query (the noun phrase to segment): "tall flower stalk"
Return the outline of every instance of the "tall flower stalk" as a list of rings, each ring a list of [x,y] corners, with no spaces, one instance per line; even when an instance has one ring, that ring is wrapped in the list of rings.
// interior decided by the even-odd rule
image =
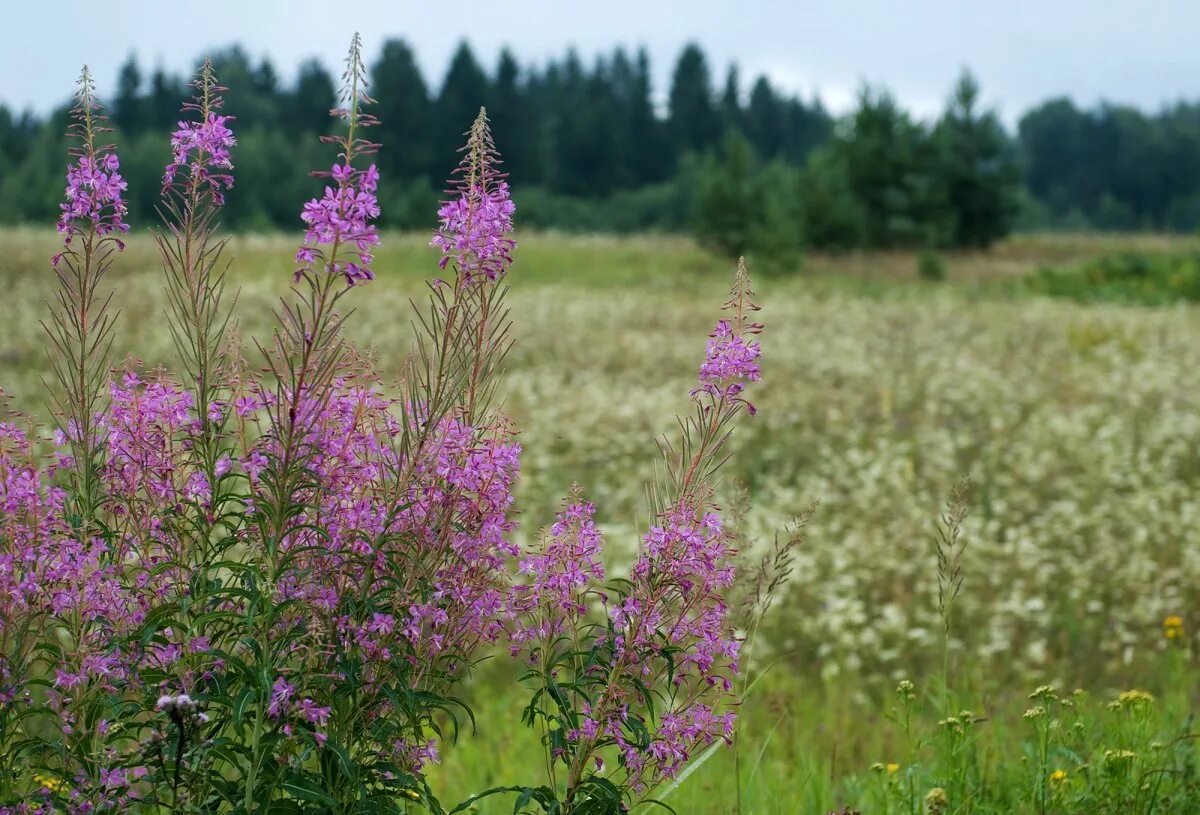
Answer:
[[[295,300],[280,310],[274,345],[266,355],[275,384],[272,392],[264,394],[277,461],[265,473],[264,483],[269,491],[263,508],[270,524],[266,545],[273,550],[287,529],[295,488],[302,479],[308,451],[303,438],[320,410],[320,404],[346,360],[341,327],[345,317],[335,309],[352,287],[370,282],[374,276],[370,266],[379,239],[373,221],[380,213],[375,193],[379,175],[374,163],[362,170],[354,161],[374,153],[378,146],[362,138],[361,131],[377,122],[362,109],[373,101],[367,94],[360,36],[355,34],[347,57],[340,100],[342,106],[330,112],[346,124],[345,134],[321,138],[339,147],[338,159],[329,171],[317,171],[314,176],[330,180],[322,197],[306,203],[300,216],[307,228],[304,242],[296,254]]]
[[[101,292],[101,284],[116,254],[125,248],[122,238],[128,231],[124,193],[128,186],[119,172],[120,163],[114,145],[102,141],[110,131],[95,93],[91,74],[85,65],[79,78],[70,132],[78,144],[71,149],[65,197],[57,227],[64,246],[52,259],[57,285],[49,324],[43,323],[51,345],[50,365],[59,386],[53,390],[59,421],[59,436],[71,451],[67,469],[71,480],[71,503],[82,529],[92,529],[102,500],[99,474],[102,436],[95,419],[104,408],[114,321],[109,309],[112,294]]]
[[[733,584],[735,548],[712,499],[734,421],[741,412],[755,413],[743,394],[746,385],[759,380],[760,344],[753,338],[761,331],[745,262],[739,261],[725,317],[712,332],[693,392],[695,412],[682,422],[678,440],[660,445],[666,461],[665,476],[650,489],[655,518],[628,579],[603,586],[591,506],[571,497],[551,532],[522,563],[531,582],[513,589],[514,653],[523,655],[535,693],[525,712],[526,723],[541,728],[546,754],[547,786],[517,789],[548,807],[556,800],[561,811],[618,811],[623,802],[637,804],[662,782],[676,777],[707,745],[732,739],[735,719],[733,681],[737,673],[740,641],[723,593]]]
[[[172,159],[163,172],[163,228],[155,233],[166,276],[171,333],[198,411],[199,426],[196,448],[206,479],[212,484],[220,455],[216,442],[227,416],[229,367],[228,333],[232,303],[225,303],[224,238],[218,238],[216,221],[226,193],[233,185],[231,149],[237,142],[229,126],[233,117],[221,114],[223,88],[218,82],[210,59],[206,59],[193,84],[195,97],[182,108],[185,117],[171,137]]]

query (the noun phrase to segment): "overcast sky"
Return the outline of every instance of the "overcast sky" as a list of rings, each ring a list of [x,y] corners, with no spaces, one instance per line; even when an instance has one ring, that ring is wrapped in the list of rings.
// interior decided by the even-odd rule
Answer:
[[[779,87],[808,96],[818,94],[836,113],[846,110],[861,83],[884,84],[910,109],[925,117],[938,111],[958,70],[969,65],[981,82],[986,100],[1012,124],[1025,108],[1051,96],[1068,95],[1087,105],[1102,99],[1152,109],[1181,98],[1200,98],[1200,2],[1196,0],[816,0],[589,0],[462,0],[423,4],[404,0],[207,0],[195,4],[165,0],[0,0],[0,19],[6,32],[0,55],[0,103],[42,112],[68,96],[81,64],[90,63],[102,94],[111,96],[120,62],[134,52],[145,69],[159,65],[185,72],[206,51],[237,40],[257,57],[270,56],[283,79],[290,81],[300,60],[314,55],[335,68],[354,29],[362,32],[371,58],[387,36],[405,37],[416,49],[428,82],[438,85],[457,41],[467,38],[489,71],[502,45],[509,45],[522,63],[540,63],[574,46],[586,60],[617,45],[646,46],[652,57],[658,97],[664,95],[671,67],[683,43],[696,40],[706,50],[718,85],[730,61],[740,65],[744,87],[757,74],[766,73]]]

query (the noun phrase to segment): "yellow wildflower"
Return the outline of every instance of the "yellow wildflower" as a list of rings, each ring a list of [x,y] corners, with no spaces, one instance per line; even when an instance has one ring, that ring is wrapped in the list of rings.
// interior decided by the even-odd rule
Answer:
[[[1126,749],[1112,750],[1105,750],[1103,757],[1103,763],[1108,767],[1112,767],[1125,764],[1132,761],[1137,756],[1134,752]]]
[[[1067,780],[1068,774],[1064,769],[1056,769],[1049,775],[1049,781],[1053,784],[1059,784]]]
[[[1168,639],[1175,639],[1181,637],[1183,633],[1183,620],[1181,616],[1177,615],[1170,615],[1163,619],[1163,626],[1164,636]]]
[[[889,775],[896,773],[900,769],[900,765],[897,763],[888,763],[886,766],[886,770]]]
[[[48,790],[53,793],[60,793],[67,790],[68,786],[66,782],[60,779],[54,777],[39,774],[34,776],[34,781],[42,788]]]
[[[1045,703],[1055,701],[1059,698],[1057,690],[1053,685],[1042,685],[1037,688],[1027,697],[1032,700],[1038,700]]]
[[[936,787],[929,790],[923,799],[930,815],[942,815],[950,804],[944,788]]]
[[[1117,701],[1120,706],[1134,708],[1149,705],[1154,702],[1154,696],[1148,692],[1138,689],[1133,689],[1120,693]]]

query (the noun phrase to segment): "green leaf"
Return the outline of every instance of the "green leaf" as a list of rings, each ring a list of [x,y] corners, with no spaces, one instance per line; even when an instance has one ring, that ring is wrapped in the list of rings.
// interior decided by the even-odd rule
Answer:
[[[254,688],[244,687],[233,705],[232,714],[232,720],[234,728],[240,733],[244,728],[246,708],[254,695]]]
[[[331,806],[336,804],[335,799],[327,793],[314,781],[301,775],[293,773],[282,784],[280,789],[298,799]]]

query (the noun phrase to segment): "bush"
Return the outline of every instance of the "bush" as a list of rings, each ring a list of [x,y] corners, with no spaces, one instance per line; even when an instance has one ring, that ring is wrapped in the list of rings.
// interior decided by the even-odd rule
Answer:
[[[1154,305],[1180,301],[1200,301],[1200,256],[1184,255],[1167,255],[1161,256],[1124,253],[1092,259],[1070,269],[1043,268],[1025,280],[1026,287],[1035,293],[1072,299],[1081,302],[1120,302]]]
[[[920,279],[930,282],[941,282],[945,280],[947,275],[945,262],[937,252],[928,249],[920,253],[917,260],[917,272]]]
[[[761,165],[748,140],[738,132],[732,131],[726,135],[719,151],[703,158],[696,168],[696,196],[694,230],[698,241],[729,257],[736,257],[749,254],[769,266],[781,268],[796,265],[802,246],[802,219],[795,197],[795,173],[790,167],[780,162]]]

